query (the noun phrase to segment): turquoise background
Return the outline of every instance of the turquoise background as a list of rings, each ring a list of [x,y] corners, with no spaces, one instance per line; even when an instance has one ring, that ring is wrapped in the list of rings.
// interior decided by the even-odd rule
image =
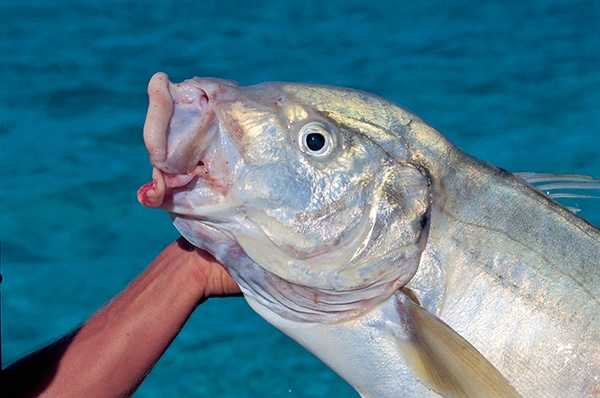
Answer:
[[[75,327],[137,275],[163,247],[178,236],[165,213],[141,207],[136,200],[136,189],[149,180],[151,170],[141,137],[147,105],[146,85],[153,72],[164,71],[176,82],[195,76],[215,76],[249,84],[272,80],[313,82],[353,87],[382,95],[414,111],[468,152],[512,171],[579,173],[600,177],[600,1],[279,1],[67,1],[4,0],[0,5],[0,112],[2,287],[2,324],[4,365]],[[254,314],[242,299],[211,300],[200,307],[137,393],[138,397],[192,396],[247,397],[314,397],[355,396],[351,389],[317,360]],[[600,200],[576,200],[582,216],[600,226]]]

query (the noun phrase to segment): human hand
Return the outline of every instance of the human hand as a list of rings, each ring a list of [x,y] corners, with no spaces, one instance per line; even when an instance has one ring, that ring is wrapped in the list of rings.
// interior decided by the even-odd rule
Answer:
[[[205,251],[194,246],[181,236],[172,245],[174,251],[164,250],[169,256],[173,256],[170,260],[170,266],[187,266],[191,268],[192,274],[198,283],[202,293],[199,304],[212,297],[241,296],[241,291],[239,287],[225,268],[212,255]]]

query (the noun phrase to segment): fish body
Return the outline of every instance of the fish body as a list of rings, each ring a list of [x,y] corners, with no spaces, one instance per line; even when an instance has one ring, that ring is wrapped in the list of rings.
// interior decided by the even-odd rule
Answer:
[[[417,116],[387,100],[356,90],[306,84],[268,83],[244,88],[231,81],[195,78],[175,85],[161,72],[151,79],[148,90],[151,103],[143,133],[153,167],[153,181],[140,189],[138,196],[143,204],[168,210],[177,229],[192,243],[213,253],[239,284],[249,304],[260,315],[316,355],[354,387],[362,397],[432,396],[600,396],[600,231],[515,175],[466,154]]]

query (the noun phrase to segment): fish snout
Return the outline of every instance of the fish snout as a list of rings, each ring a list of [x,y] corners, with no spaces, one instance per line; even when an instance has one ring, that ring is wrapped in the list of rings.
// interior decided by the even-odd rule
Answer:
[[[209,107],[208,93],[199,85],[197,80],[189,80],[177,84],[170,82],[167,75],[163,73],[157,73],[151,79],[148,86],[149,104],[144,130],[144,140],[150,156],[151,164],[167,173],[176,174],[182,174],[188,172],[198,161],[206,144],[212,139],[210,128],[215,119],[214,113]],[[211,95],[216,96],[214,90]]]
[[[181,83],[172,83],[165,73],[160,72],[151,77],[148,87],[149,105],[143,135],[153,169],[153,181],[142,186],[138,192],[138,200],[147,207],[160,207],[168,191],[185,185],[198,176],[208,177],[207,163],[204,158],[209,155],[212,165],[217,163],[215,153],[207,155],[213,144],[218,133],[219,125],[215,110],[215,105],[220,95],[230,87],[236,87],[237,83],[220,79],[200,78],[189,79]]]

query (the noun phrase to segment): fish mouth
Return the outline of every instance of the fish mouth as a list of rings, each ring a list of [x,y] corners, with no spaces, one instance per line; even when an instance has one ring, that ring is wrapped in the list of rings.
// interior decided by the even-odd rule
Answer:
[[[165,202],[170,193],[195,182],[196,188],[218,188],[224,192],[231,186],[232,162],[225,158],[222,148],[217,148],[216,138],[219,131],[219,123],[216,108],[220,95],[238,84],[233,82],[216,79],[202,79],[196,78],[173,84],[165,73],[159,72],[152,77],[148,86],[149,106],[143,135],[153,168],[152,177],[153,181],[142,186],[138,192],[138,200],[147,207],[170,207]]]

